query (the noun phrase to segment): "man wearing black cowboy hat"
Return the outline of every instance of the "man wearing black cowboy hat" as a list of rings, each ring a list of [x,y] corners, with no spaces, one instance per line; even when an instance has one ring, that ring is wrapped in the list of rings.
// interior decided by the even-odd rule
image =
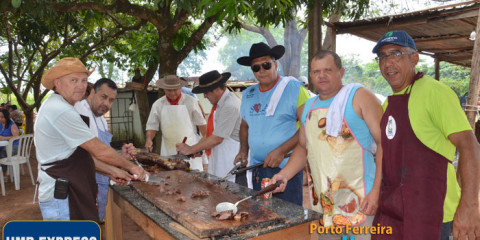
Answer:
[[[241,161],[244,166],[247,162],[247,157],[250,149],[250,165],[264,163],[263,167],[254,169],[252,178],[253,182],[253,187],[256,191],[261,189],[261,182],[263,178],[270,178],[281,170],[286,164],[289,158],[283,157],[290,152],[298,142],[297,121],[297,108],[304,104],[309,97],[308,93],[301,82],[292,77],[282,77],[277,72],[278,64],[276,60],[282,57],[285,51],[284,47],[280,45],[271,48],[266,44],[262,42],[251,45],[249,56],[237,58],[239,65],[250,66],[259,83],[243,91],[241,110],[242,121],[240,129],[240,150],[234,163]],[[302,206],[302,185],[303,175],[301,171],[289,181],[285,192],[273,195],[298,205]]]
[[[206,139],[205,137],[197,144],[190,146],[186,144],[180,143],[176,145],[178,151],[182,154],[188,155],[205,150],[209,158],[209,163],[208,172],[219,177],[224,177],[234,165],[232,164],[240,146],[239,139],[239,132],[241,120],[240,111],[240,100],[231,92],[226,87],[226,83],[231,74],[227,72],[221,74],[215,70],[204,74],[199,79],[199,85],[193,89],[193,93],[203,93],[205,98],[207,98],[213,106],[208,119]],[[245,175],[237,175],[237,177],[231,175],[227,180],[238,183],[247,186]]]

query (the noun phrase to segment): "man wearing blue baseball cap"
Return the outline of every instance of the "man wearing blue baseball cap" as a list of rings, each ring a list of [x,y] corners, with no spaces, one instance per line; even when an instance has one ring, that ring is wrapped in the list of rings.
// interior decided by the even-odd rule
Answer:
[[[415,70],[419,57],[414,41],[405,31],[390,31],[380,38],[373,50],[383,76],[391,86],[393,93],[384,104],[384,114],[381,121],[381,142],[383,149],[382,181],[380,203],[373,225],[391,226],[393,231],[392,235],[372,235],[372,239],[448,239],[453,234],[454,239],[480,239],[480,193],[480,146],[476,139],[464,113],[460,107],[458,97],[449,87]],[[452,164],[457,148],[460,154],[458,169],[458,183],[455,170]]]

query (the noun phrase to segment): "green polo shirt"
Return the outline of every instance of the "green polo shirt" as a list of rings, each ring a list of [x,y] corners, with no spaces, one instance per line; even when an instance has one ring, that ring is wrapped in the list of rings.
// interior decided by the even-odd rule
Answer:
[[[408,104],[409,118],[414,132],[418,139],[426,146],[450,160],[453,161],[455,154],[456,148],[448,138],[449,134],[470,130],[472,129],[460,105],[457,95],[446,85],[434,79],[424,76],[416,81],[412,88]],[[444,205],[444,217],[443,222],[448,222],[453,221],[454,215],[460,199],[460,188],[456,179],[456,173],[453,165],[448,163],[447,176],[447,192]],[[384,111],[388,105],[388,99],[383,105]],[[403,94],[407,88],[398,93],[394,93],[394,95]]]

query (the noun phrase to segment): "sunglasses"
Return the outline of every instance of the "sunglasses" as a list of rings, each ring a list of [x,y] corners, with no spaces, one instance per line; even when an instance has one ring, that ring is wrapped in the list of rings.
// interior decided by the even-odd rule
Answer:
[[[261,70],[260,69],[262,66],[264,70],[269,70],[272,66],[272,62],[265,62],[261,64],[262,65],[258,64],[252,65],[251,68],[253,72],[257,72]]]

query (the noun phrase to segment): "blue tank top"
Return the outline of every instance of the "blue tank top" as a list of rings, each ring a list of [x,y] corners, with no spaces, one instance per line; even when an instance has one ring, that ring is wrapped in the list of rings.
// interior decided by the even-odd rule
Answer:
[[[5,127],[5,129],[3,129],[4,125],[0,123],[0,136],[9,137],[9,136],[13,136],[12,132],[11,131],[12,126],[15,124],[12,120],[10,124],[10,125]],[[16,141],[14,141],[13,145],[18,145],[18,140]],[[1,130],[2,129],[4,130]]]

